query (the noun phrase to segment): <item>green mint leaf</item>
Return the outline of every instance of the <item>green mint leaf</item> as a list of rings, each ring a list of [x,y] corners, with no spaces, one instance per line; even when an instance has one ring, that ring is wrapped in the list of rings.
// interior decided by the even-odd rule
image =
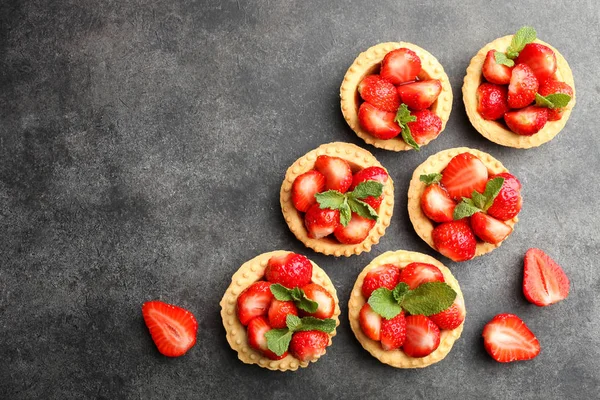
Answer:
[[[321,331],[327,333],[331,333],[335,329],[336,325],[336,321],[333,319],[320,319],[312,317],[305,317],[301,319],[300,325],[296,326],[294,331],[309,331],[316,330]],[[287,318],[286,321],[287,324]]]
[[[317,311],[318,307],[318,303],[312,300],[307,298],[303,292],[303,298],[298,301],[295,302],[296,306],[300,309],[305,311],[309,313],[313,313]]]
[[[288,329],[292,332],[294,332],[298,330],[302,324],[302,322],[301,318],[297,316],[292,314],[288,314],[286,317],[286,325]]]
[[[421,314],[427,316],[433,315],[445,310],[450,307],[456,298],[457,294],[449,285],[443,282],[428,282],[422,284],[415,289],[410,291],[405,295],[401,305],[406,311],[413,315]]]
[[[533,42],[536,38],[536,32],[534,28],[525,26],[519,29],[512,39],[511,44],[507,50],[507,56],[512,59],[516,58],[518,55],[518,53],[522,51],[526,44]]]
[[[280,284],[274,284],[270,285],[270,290],[276,299],[280,301],[290,301],[294,300],[293,296],[292,295],[292,291],[289,289]]]
[[[315,197],[321,209],[329,208],[334,210],[339,209],[342,205],[345,198],[344,194],[334,190],[329,190],[325,192],[315,194]]]
[[[366,198],[370,196],[377,198],[383,193],[383,184],[377,181],[371,180],[359,183],[356,187],[349,195],[357,199],[362,199]]]
[[[298,287],[293,288],[295,289],[290,290],[290,295],[293,301],[299,301],[304,297],[304,293],[303,290]]]
[[[412,135],[409,127],[407,125],[402,128],[402,137],[405,142],[410,146],[415,149],[415,150],[420,151],[420,146],[417,144]]]
[[[288,349],[290,342],[292,338],[292,332],[287,329],[271,329],[265,333],[265,337],[267,341],[267,345],[268,349],[274,353],[279,356],[283,355]]]
[[[486,202],[482,210],[488,211],[487,210],[493,203],[495,199],[499,193],[503,185],[505,179],[502,177],[498,177],[488,181],[483,195],[486,199]]]
[[[454,220],[459,220],[463,218],[469,217],[478,212],[482,210],[474,205],[464,200],[458,204],[454,209],[453,216]]]
[[[341,205],[339,209],[340,211],[340,223],[345,227],[347,226],[351,218],[351,211],[350,207],[348,203],[348,198],[344,196],[344,201],[342,205]]]
[[[472,202],[469,204],[481,209],[483,209],[484,208],[486,203],[486,199],[485,195],[478,192],[474,190],[471,196],[471,198]]]
[[[494,54],[496,63],[504,65],[509,67],[513,67],[515,63],[512,59],[508,58],[506,54],[501,52],[496,51]]]
[[[398,109],[394,121],[401,127],[405,126],[408,122],[412,122],[416,121],[416,117],[410,114],[410,110],[409,110],[407,105],[403,103],[402,103]]]
[[[561,108],[566,107],[572,98],[568,94],[558,93],[551,94],[547,96],[542,96],[538,93],[536,93],[536,105],[540,107],[544,107],[552,109]]]
[[[304,291],[298,287],[296,287],[293,289],[288,289],[283,286],[279,284],[271,284],[270,289],[276,299],[280,301],[294,301],[295,305],[299,308],[307,312],[312,313],[316,312],[318,307],[318,303],[306,297]]]
[[[420,175],[420,181],[426,183],[424,184],[428,185],[434,184],[440,182],[442,178],[442,174],[438,173],[433,173],[429,174],[424,174]]]
[[[409,286],[409,285],[403,282],[401,282],[393,289],[392,294],[395,300],[400,304],[402,301],[405,295],[410,291]]]
[[[348,203],[352,212],[353,212],[364,218],[371,219],[377,221],[378,219],[378,215],[376,211],[368,204],[360,200],[349,197],[348,199]]]
[[[543,96],[538,93],[537,92],[535,96],[536,106],[541,107],[550,108],[550,109],[554,108],[554,105],[550,100]]]
[[[398,315],[402,311],[401,307],[395,299],[392,291],[386,288],[379,288],[372,292],[372,293],[368,300],[368,303],[375,312],[383,317],[387,319],[391,319]]]

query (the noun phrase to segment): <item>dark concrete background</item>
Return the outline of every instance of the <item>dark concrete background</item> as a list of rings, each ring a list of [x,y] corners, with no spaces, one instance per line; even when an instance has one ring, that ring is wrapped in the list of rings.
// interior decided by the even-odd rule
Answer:
[[[600,4],[594,1],[564,2],[412,1],[365,2],[179,1],[44,0],[0,2],[0,382],[0,399],[58,398],[258,398],[298,399],[302,392],[313,398],[597,398],[600,384],[599,294],[600,206],[598,112],[600,85],[598,77]],[[412,170],[431,154],[456,146],[470,146],[493,154],[523,181],[525,204],[515,233],[495,252],[461,265],[442,258],[462,285],[468,311],[464,334],[446,359],[424,370],[396,370],[374,360],[353,337],[347,321],[347,299],[356,276],[371,259],[387,250],[406,249],[439,256],[414,234],[406,209],[406,194]],[[337,288],[343,313],[339,333],[325,357],[305,370],[284,374],[242,364],[226,342],[218,304],[234,270],[256,254],[284,248],[306,254],[327,271]],[[469,59],[485,44],[526,24],[536,27],[540,37],[560,50],[574,70],[578,103],[565,129],[554,140],[537,149],[521,150],[500,147],[484,139],[469,124],[459,92]],[[392,224],[372,253],[337,259],[313,253],[292,237],[281,215],[277,194],[287,166],[304,153],[329,141],[347,141],[367,147],[388,168],[396,184],[396,204]],[[456,99],[445,133],[420,152],[392,153],[367,146],[348,129],[339,110],[339,85],[346,70],[358,53],[379,42],[408,40],[432,52],[446,68]],[[170,360],[157,353],[141,317],[141,303],[156,298],[188,308],[199,319],[198,343],[186,356]],[[485,353],[480,336],[484,324],[501,311],[520,315],[541,341],[542,353],[533,361],[500,365]],[[543,248],[562,265],[572,281],[569,299],[545,309],[527,303],[521,291],[523,254],[530,246]]]

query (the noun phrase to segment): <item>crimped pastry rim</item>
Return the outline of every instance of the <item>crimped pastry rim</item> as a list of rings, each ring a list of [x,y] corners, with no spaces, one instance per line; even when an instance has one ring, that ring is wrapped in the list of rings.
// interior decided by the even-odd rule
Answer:
[[[489,121],[482,118],[477,111],[477,89],[482,82],[482,68],[487,52],[493,49],[504,52],[510,44],[513,34],[496,39],[485,46],[472,58],[467,70],[462,89],[464,103],[467,114],[472,125],[479,133],[491,141],[504,146],[516,148],[529,148],[536,147],[553,139],[564,127],[576,102],[574,80],[572,72],[565,58],[551,45],[538,39],[534,42],[547,46],[555,52],[557,63],[557,78],[573,87],[573,96],[565,110],[561,119],[557,121],[548,121],[544,127],[536,134],[529,136],[518,135],[509,130],[501,123],[494,121]]]
[[[380,167],[387,171],[370,152],[353,144],[342,142],[335,142],[324,144],[300,157],[287,170],[280,192],[280,204],[285,221],[292,232],[305,246],[325,255],[344,256],[348,257],[352,255],[370,251],[372,246],[377,243],[384,234],[386,229],[390,224],[393,213],[394,197],[394,187],[392,179],[388,171],[388,179],[383,189],[384,197],[379,209],[379,219],[371,230],[368,237],[362,242],[358,244],[345,244],[334,242],[334,239],[313,239],[308,237],[304,222],[299,213],[294,207],[291,197],[292,184],[298,176],[314,168],[316,158],[320,155],[328,155],[342,158],[361,168],[372,166]]]
[[[358,276],[351,293],[348,304],[350,325],[357,339],[367,351],[381,362],[397,368],[423,368],[440,361],[445,358],[452,348],[454,343],[460,336],[463,330],[464,322],[458,327],[452,330],[441,330],[440,343],[437,349],[426,357],[416,358],[408,356],[401,350],[386,351],[382,349],[379,343],[369,338],[363,333],[359,323],[359,312],[367,300],[363,297],[361,289],[366,274],[371,270],[381,265],[392,264],[403,268],[411,262],[420,262],[433,264],[440,269],[446,282],[455,290],[464,303],[464,297],[457,281],[449,269],[433,257],[417,252],[399,250],[397,251],[389,251],[378,256],[367,265]]]
[[[432,232],[434,228],[434,224],[423,212],[420,205],[420,200],[426,185],[420,181],[420,174],[441,173],[453,157],[464,152],[468,152],[476,156],[480,159],[490,172],[497,174],[503,172],[510,172],[502,164],[502,163],[487,153],[474,149],[462,147],[460,148],[454,148],[442,151],[431,156],[424,162],[416,168],[411,179],[408,192],[408,209],[409,217],[417,234],[432,248],[437,251],[434,245],[432,237]],[[478,241],[474,258],[475,257],[485,254],[500,246],[504,242],[494,244]],[[518,216],[504,222],[514,230],[514,226],[518,221]]]
[[[420,57],[422,65],[422,74],[426,75],[431,79],[439,79],[442,86],[442,91],[430,110],[439,116],[442,121],[442,127],[440,134],[444,129],[449,118],[452,107],[453,96],[450,81],[443,67],[433,55],[424,49],[414,44],[407,42],[385,42],[371,47],[357,57],[347,71],[340,88],[341,106],[342,113],[347,123],[354,132],[367,143],[375,147],[393,151],[399,151],[414,150],[411,146],[402,140],[401,135],[387,140],[377,139],[361,127],[358,118],[358,108],[357,87],[364,77],[372,73],[373,69],[381,62],[386,54],[393,50],[404,47],[414,51]],[[419,146],[426,146],[430,140]]]
[[[226,331],[226,338],[232,349],[236,351],[240,360],[247,364],[256,364],[264,368],[281,371],[294,371],[301,367],[307,367],[310,362],[298,360],[290,354],[280,360],[272,360],[265,357],[248,345],[246,332],[246,328],[241,324],[237,317],[236,310],[237,299],[240,293],[253,283],[262,279],[269,259],[274,256],[281,256],[292,252],[283,250],[278,250],[267,253],[263,253],[244,263],[232,276],[232,282],[226,291],[220,303],[222,320]],[[339,326],[339,317],[340,313],[339,302],[334,285],[326,273],[316,264],[310,260],[313,267],[312,282],[321,285],[333,296],[335,303],[335,311],[332,317],[336,322],[336,326]],[[332,339],[336,334],[336,329],[329,334],[330,338],[328,346],[332,344]]]

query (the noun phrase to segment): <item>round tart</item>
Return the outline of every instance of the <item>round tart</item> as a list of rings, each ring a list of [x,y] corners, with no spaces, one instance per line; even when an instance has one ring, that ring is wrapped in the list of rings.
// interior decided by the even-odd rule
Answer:
[[[274,272],[268,272],[271,267],[271,260],[282,259],[286,257],[299,257],[303,260],[310,262],[312,273],[309,286],[316,286],[326,290],[335,303],[331,305],[330,319],[334,321],[336,328],[339,324],[339,317],[340,313],[339,304],[335,288],[326,273],[313,262],[308,260],[303,256],[292,253],[288,251],[279,250],[262,254],[244,263],[232,277],[232,282],[226,291],[220,303],[221,307],[221,315],[227,339],[232,349],[238,352],[238,358],[246,364],[256,364],[264,368],[281,371],[296,370],[300,367],[307,367],[310,361],[314,362],[322,355],[326,353],[324,347],[320,354],[303,361],[293,356],[291,351],[284,354],[283,358],[277,359],[270,358],[253,347],[250,342],[245,325],[251,326],[251,322],[242,324],[240,318],[240,311],[239,298],[247,291],[249,287],[258,282],[264,282],[265,277]],[[332,344],[331,338],[337,334],[334,327],[331,332],[327,333],[328,337],[326,347]],[[254,317],[254,319],[263,318],[270,322],[272,316],[269,310],[268,318],[266,315]],[[258,301],[254,301],[250,309],[253,313]],[[322,302],[318,299],[320,308]]]
[[[321,254],[348,257],[352,255],[370,251],[373,245],[378,243],[390,223],[393,212],[394,198],[394,189],[393,182],[383,167],[370,152],[355,145],[341,142],[335,142],[322,145],[316,149],[309,152],[294,162],[287,170],[280,192],[280,203],[285,220],[293,234],[308,247]],[[379,204],[372,203],[378,216],[376,221],[368,231],[364,232],[364,239],[358,243],[344,243],[337,240],[338,234],[317,238],[309,231],[305,222],[305,213],[298,210],[294,202],[294,184],[297,179],[315,170],[315,165],[324,158],[337,160],[342,159],[349,166],[355,182],[359,172],[376,169],[386,176]],[[354,211],[351,216],[354,218]],[[347,189],[342,191],[347,193]]]
[[[450,351],[454,343],[460,336],[462,332],[466,313],[464,309],[464,299],[458,283],[448,268],[432,257],[421,253],[400,250],[387,252],[377,257],[363,269],[356,281],[349,300],[349,318],[351,327],[356,337],[365,349],[381,362],[397,368],[422,368],[441,361]],[[455,304],[460,304],[462,311],[462,321],[452,329],[439,329],[439,346],[429,354],[423,357],[409,356],[403,348],[384,351],[381,343],[370,338],[362,329],[360,319],[361,311],[367,302],[364,293],[363,283],[370,272],[390,265],[399,268],[401,272],[412,263],[419,263],[430,264],[438,269],[441,273],[446,284],[456,292]],[[383,328],[381,334],[383,338]]]
[[[449,149],[431,156],[415,169],[408,189],[408,211],[410,219],[416,232],[428,245],[455,261],[461,261],[485,254],[493,250],[501,244],[512,231],[518,220],[516,214],[520,211],[522,202],[520,195],[520,182],[497,160],[487,153],[465,147]],[[466,224],[472,238],[473,246],[471,254],[463,259],[456,259],[435,246],[434,229],[444,225],[443,221],[435,221],[424,212],[422,199],[428,185],[422,180],[422,176],[429,175],[442,174],[455,158],[478,164],[483,164],[481,168],[484,175],[478,189],[479,193],[484,193],[490,180],[495,177],[507,177],[501,185],[501,191],[493,201],[493,210],[490,206],[486,213],[477,211],[476,215],[494,213],[494,218],[499,218],[498,222],[506,231],[504,236],[491,241],[496,243],[487,242],[480,239],[487,237],[474,229],[475,225],[471,216],[470,224]],[[496,201],[503,206],[504,196],[511,202],[513,198],[508,195],[517,196],[511,209],[507,211],[503,208],[496,214]],[[449,213],[448,223],[459,223],[469,219],[465,217],[459,221],[455,221],[454,207]],[[469,187],[465,193],[448,197],[453,197],[457,202],[463,197],[471,197],[472,191]],[[458,182],[465,183],[466,177],[470,180],[474,173],[469,171],[469,175],[459,176]],[[441,190],[448,196],[453,194],[448,186]],[[445,184],[443,176],[439,186]],[[476,236],[472,233],[471,226],[475,232]],[[503,213],[508,217],[502,217]],[[436,222],[442,222],[436,226]]]
[[[556,71],[552,79],[568,84],[573,92],[570,101],[563,111],[560,120],[548,120],[538,132],[527,136],[514,133],[502,121],[484,119],[478,111],[478,89],[484,80],[482,72],[488,51],[495,50],[504,53],[511,44],[514,35],[509,35],[497,39],[486,45],[473,57],[467,69],[462,89],[464,102],[467,114],[472,125],[478,132],[489,140],[504,146],[518,148],[529,148],[536,147],[553,139],[564,127],[576,102],[573,74],[566,60],[555,48],[536,38],[532,43],[543,45],[553,51],[556,58]]]
[[[362,101],[359,92],[359,85],[367,76],[380,73],[382,62],[387,54],[397,49],[406,48],[415,53],[421,59],[421,68],[416,78],[418,81],[438,80],[441,85],[441,91],[433,104],[427,108],[441,119],[441,129],[438,134],[444,130],[451,111],[453,95],[449,80],[442,66],[434,56],[422,48],[411,43],[403,42],[389,42],[375,45],[359,55],[347,71],[345,75],[340,89],[341,103],[341,109],[345,119],[354,132],[367,143],[379,148],[395,151],[412,150],[411,146],[404,141],[401,135],[388,139],[381,139],[374,136],[362,127],[359,121],[359,110]],[[431,139],[426,139],[419,145],[426,145]]]

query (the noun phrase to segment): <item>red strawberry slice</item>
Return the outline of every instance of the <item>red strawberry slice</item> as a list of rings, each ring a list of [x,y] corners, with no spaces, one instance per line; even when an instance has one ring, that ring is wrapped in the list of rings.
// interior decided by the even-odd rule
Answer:
[[[445,330],[452,330],[457,328],[464,322],[466,313],[464,308],[464,304],[463,299],[457,296],[453,304],[447,309],[437,314],[432,315],[429,317],[440,329]]]
[[[477,243],[474,234],[467,221],[463,219],[458,221],[446,222],[441,224],[434,228],[432,235],[435,248],[443,255],[455,261],[465,261],[474,257]]]
[[[427,317],[422,315],[413,315],[406,317],[406,339],[402,348],[405,354],[411,357],[424,357],[430,354],[438,348],[440,341],[440,331],[437,325]]]
[[[267,315],[273,296],[272,292],[270,290],[270,283],[265,281],[258,281],[246,288],[239,296],[237,300],[237,315],[242,325],[246,326],[254,317]]]
[[[453,220],[453,214],[456,204],[449,196],[446,190],[438,184],[432,184],[426,187],[420,200],[421,208],[425,215],[430,219],[436,222],[448,222]]]
[[[507,112],[504,116],[504,120],[511,131],[519,135],[530,136],[540,131],[545,125],[548,119],[548,109],[532,105],[523,109]]]
[[[313,313],[307,313],[303,311],[301,312],[306,315],[321,319],[331,318],[333,316],[335,309],[335,301],[332,295],[324,288],[318,284],[312,283],[302,287],[303,292],[304,291],[307,298],[318,303],[317,311]]]
[[[311,206],[317,202],[315,196],[316,194],[325,191],[325,176],[316,170],[311,170],[297,177],[292,185],[292,201],[295,208],[301,212],[306,212]]]
[[[409,287],[412,290],[424,283],[431,282],[446,282],[443,275],[439,268],[431,264],[418,262],[409,263],[401,272],[400,277],[400,282],[406,283]]]
[[[566,94],[573,97],[573,89],[567,84],[563,82],[553,80],[549,80],[540,86],[538,93],[543,96],[547,96],[551,94],[559,93]],[[565,108],[557,108],[555,109],[548,109],[548,120],[553,121],[560,120],[564,112]]]
[[[527,64],[531,69],[539,82],[542,83],[552,77],[556,71],[557,67],[557,61],[554,52],[547,46],[537,43],[528,43],[521,51],[515,61],[518,64]]]
[[[315,163],[315,169],[322,173],[325,177],[326,182],[325,189],[328,190],[336,190],[344,194],[349,188],[352,183],[352,171],[347,161],[338,157],[333,157],[325,155],[317,156]]]
[[[557,263],[541,250],[536,248],[531,248],[525,253],[524,267],[523,292],[528,301],[538,306],[546,306],[560,301],[568,297],[569,291],[570,283],[568,278],[563,270]]]
[[[393,138],[399,135],[402,130],[394,120],[396,116],[396,113],[383,111],[379,109],[367,102],[363,102],[360,107],[358,113],[359,122],[363,129],[376,138],[385,140]]]
[[[274,298],[268,310],[268,320],[272,328],[279,329],[286,328],[286,319],[288,314],[298,315],[298,311],[293,301],[280,301]]]
[[[502,64],[499,64],[496,62],[495,55],[496,50],[490,50],[487,54],[482,68],[482,72],[484,77],[488,82],[499,85],[505,85],[509,84],[512,73],[512,68]]]
[[[503,222],[498,220],[491,216],[480,212],[478,212],[470,217],[471,226],[476,236],[488,243],[497,244],[503,242],[513,230],[512,228]]]
[[[397,87],[397,91],[401,98],[401,102],[407,105],[410,110],[416,111],[428,109],[437,99],[442,90],[442,86],[439,80],[435,79],[431,79],[402,85]]]
[[[334,231],[334,235],[340,243],[349,244],[358,244],[365,240],[368,236],[370,231],[375,225],[376,221],[366,218],[364,218],[355,213],[352,213],[350,221],[346,227],[342,225],[338,226]]]
[[[416,119],[416,121],[407,123],[407,125],[410,130],[414,140],[418,144],[424,144],[429,141],[435,139],[440,134],[442,127],[442,122],[439,116],[426,109],[425,110],[412,112],[411,113]]]
[[[380,339],[382,348],[386,351],[397,349],[404,345],[407,334],[407,319],[404,315],[404,311],[402,311],[397,316],[389,320],[384,318],[381,319]]]
[[[484,339],[484,347],[491,357],[497,361],[502,363],[522,360],[528,360],[537,356],[540,351],[540,344],[535,336],[520,318],[513,314],[499,314],[494,317],[484,328],[482,335]]]
[[[247,329],[248,344],[253,348],[257,350],[270,359],[277,360],[281,359],[287,356],[287,352],[279,356],[268,349],[267,340],[265,334],[272,329],[267,320],[263,315],[252,319],[249,323]]]
[[[339,210],[333,210],[327,208],[323,209],[320,208],[319,204],[313,204],[308,210],[305,215],[305,226],[308,232],[308,236],[311,238],[320,239],[333,233],[335,229],[339,226]]]
[[[386,80],[382,79],[379,75],[369,75],[358,85],[358,90],[363,100],[373,105],[381,110],[395,113],[401,104],[399,95],[394,85]]]
[[[310,361],[315,360],[325,353],[326,348],[329,343],[329,334],[319,331],[304,331],[302,332],[295,332],[292,337],[289,347],[289,351],[293,356],[301,361]]]
[[[363,296],[367,301],[374,290],[381,288],[394,289],[399,282],[400,276],[400,269],[396,266],[392,264],[386,264],[372,269],[365,276],[361,290]]]
[[[421,71],[421,61],[418,55],[413,51],[407,48],[399,48],[388,53],[382,61],[380,75],[383,78],[396,85],[415,80],[417,76]]]
[[[488,210],[487,213],[491,216],[502,221],[507,221],[517,216],[521,209],[522,205],[522,198],[519,192],[505,182],[497,196]]]
[[[464,197],[471,197],[473,190],[483,193],[488,179],[488,171],[484,164],[475,156],[469,153],[462,153],[453,158],[442,172],[441,184],[444,186],[451,198],[459,201]]]
[[[522,185],[518,179],[513,175],[507,172],[503,172],[495,175],[490,176],[490,180],[495,178],[497,177],[501,177],[505,179],[503,186],[505,185],[511,187],[516,191],[520,191],[522,187]]]
[[[368,181],[376,181],[385,184],[388,179],[388,175],[386,170],[380,167],[375,166],[371,166],[363,169],[354,174],[352,184],[349,190],[354,190],[358,184]],[[370,196],[361,200],[368,204],[372,207],[377,210],[381,203],[384,197],[383,193],[380,197],[376,198]]]
[[[197,329],[198,325],[194,315],[185,309],[159,301],[151,301],[143,304],[142,309],[142,313],[145,323],[149,330],[150,334],[160,353],[168,357],[176,357],[184,355],[196,342]]]
[[[530,67],[525,64],[518,64],[513,69],[510,82],[508,89],[508,104],[510,108],[522,108],[531,104],[535,99],[535,95],[539,87],[539,83]]]
[[[272,283],[278,283],[290,289],[310,283],[312,278],[312,264],[305,256],[293,253],[288,253],[280,256],[274,256],[269,259],[265,272],[265,278]]]
[[[381,336],[380,334],[382,321],[382,317],[378,314],[374,312],[368,303],[365,303],[361,309],[359,315],[359,324],[364,334],[369,338],[376,341],[380,341]]]
[[[477,110],[481,117],[487,120],[496,120],[502,118],[509,109],[507,98],[508,96],[508,92],[506,87],[488,83],[482,83],[477,90],[477,97],[478,103]]]

